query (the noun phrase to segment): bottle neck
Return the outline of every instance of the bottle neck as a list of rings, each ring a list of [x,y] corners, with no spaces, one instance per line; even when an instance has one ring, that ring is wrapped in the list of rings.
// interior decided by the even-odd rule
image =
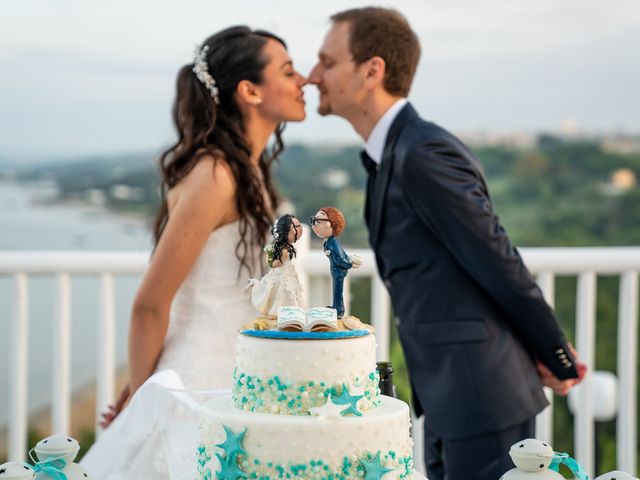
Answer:
[[[395,389],[393,383],[393,369],[390,362],[377,362],[377,369],[379,376],[379,384],[380,394],[388,396],[395,397]]]

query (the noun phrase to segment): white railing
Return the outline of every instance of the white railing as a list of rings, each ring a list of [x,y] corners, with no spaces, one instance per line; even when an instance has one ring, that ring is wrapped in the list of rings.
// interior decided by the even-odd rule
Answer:
[[[100,277],[99,321],[97,347],[98,360],[96,417],[113,400],[115,371],[115,323],[113,283],[116,275],[144,272],[148,259],[147,253],[87,252],[0,252],[0,275],[13,277],[15,313],[10,320],[10,337],[6,343],[10,345],[9,422],[8,431],[9,459],[19,461],[24,459],[27,433],[27,377],[28,299],[28,275],[49,274],[57,276],[57,307],[53,339],[55,375],[51,397],[52,430],[60,433],[70,431],[70,323],[71,275],[92,274]],[[530,270],[535,274],[548,302],[554,304],[556,275],[576,275],[578,279],[576,302],[576,347],[591,372],[594,368],[596,287],[597,275],[616,275],[620,277],[618,320],[618,367],[617,468],[635,475],[637,443],[636,421],[637,413],[638,273],[640,269],[640,247],[616,247],[612,248],[524,248],[521,252]],[[363,258],[363,267],[351,271],[350,277],[368,277],[371,282],[371,320],[377,330],[378,360],[389,359],[389,298],[376,270],[371,250],[350,250]],[[590,375],[586,376],[579,400],[574,423],[575,455],[591,476],[594,472],[594,428],[593,395]],[[318,282],[312,277],[329,277],[327,261],[322,251],[309,248],[309,234],[303,237],[299,250],[298,264],[305,291],[311,299],[318,295]],[[539,415],[536,426],[538,438],[552,442],[552,406]],[[345,289],[347,309],[349,300],[348,281]]]

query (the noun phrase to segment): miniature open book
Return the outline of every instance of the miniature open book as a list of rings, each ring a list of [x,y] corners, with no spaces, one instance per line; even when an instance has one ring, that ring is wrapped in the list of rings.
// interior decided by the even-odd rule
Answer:
[[[277,320],[277,328],[280,330],[305,331],[334,331],[338,329],[337,311],[332,308],[318,307],[307,310],[296,306],[283,306],[278,309]]]

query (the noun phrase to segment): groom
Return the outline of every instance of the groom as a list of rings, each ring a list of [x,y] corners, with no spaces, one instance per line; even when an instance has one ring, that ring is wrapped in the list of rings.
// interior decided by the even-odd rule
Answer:
[[[369,173],[365,210],[370,243],[375,253],[379,272],[390,293],[414,393],[414,407],[425,414],[425,458],[429,480],[495,480],[513,466],[508,456],[509,447],[519,440],[534,436],[534,416],[547,405],[541,385],[551,386],[557,394],[565,394],[584,374],[586,367],[579,362],[558,325],[552,311],[494,213],[482,170],[472,152],[454,136],[432,123],[423,120],[406,100],[420,56],[419,41],[404,17],[396,11],[380,8],[359,8],[335,14],[309,79],[320,91],[319,114],[335,114],[348,120],[366,143],[361,160]]]

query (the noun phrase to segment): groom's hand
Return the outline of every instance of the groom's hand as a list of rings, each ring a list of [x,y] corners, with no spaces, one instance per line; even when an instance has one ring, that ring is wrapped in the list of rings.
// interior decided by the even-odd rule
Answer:
[[[577,379],[559,380],[545,365],[538,361],[536,367],[540,376],[543,385],[552,389],[555,394],[561,396],[566,396],[571,388],[577,383]]]
[[[577,352],[571,344],[569,344],[569,348],[574,358],[574,362],[578,373],[578,378],[565,380],[558,379],[542,362],[538,361],[536,363],[536,367],[542,381],[543,385],[552,389],[556,395],[562,396],[566,396],[571,388],[581,382],[586,374],[587,370],[587,366],[579,360]]]

